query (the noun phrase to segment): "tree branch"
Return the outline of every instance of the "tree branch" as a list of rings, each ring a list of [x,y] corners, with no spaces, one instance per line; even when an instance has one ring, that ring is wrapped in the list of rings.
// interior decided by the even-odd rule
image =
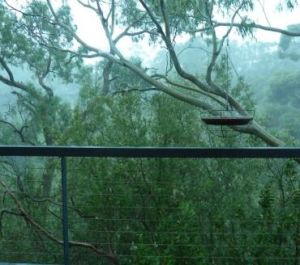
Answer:
[[[17,207],[19,211],[18,216],[19,216],[23,217],[26,221],[32,225],[32,227],[38,231],[46,237],[52,241],[58,244],[62,245],[64,244],[63,240],[60,239],[56,237],[50,232],[43,227],[36,221],[33,218],[23,207],[21,203],[13,192],[9,190],[2,180],[0,183],[5,189],[12,199]],[[113,263],[111,264],[119,265],[119,262],[116,256],[112,253],[108,253],[102,248],[96,246],[90,243],[78,241],[70,241],[68,242],[70,246],[86,248],[94,252],[98,255],[105,258],[111,262]]]
[[[103,87],[102,92],[103,90],[103,95],[107,95],[110,89],[110,82],[111,84],[110,75],[113,66],[113,62],[112,61],[108,61],[105,66],[104,66],[102,75],[103,77]]]
[[[66,52],[70,52],[75,56],[79,56],[87,58],[102,57],[129,69],[152,86],[169,95],[177,99],[181,100],[190,104],[208,111],[213,111],[213,106],[205,102],[175,90],[169,85],[154,79],[142,71],[142,68],[135,65],[128,60],[124,58],[121,52],[117,49],[115,40],[113,40],[112,29],[108,27],[107,22],[100,5],[100,1],[96,1],[97,6],[96,11],[102,17],[101,21],[111,48],[110,54],[89,45],[82,40],[76,33],[72,27],[61,23],[53,8],[50,0],[47,1],[48,6],[57,26],[59,26],[64,30],[72,34],[74,39],[91,54],[81,54],[77,52],[65,50]],[[147,5],[144,0],[138,0],[144,9],[146,15],[150,18],[162,40],[165,44],[167,48],[175,69],[180,77],[190,82],[201,90],[214,94],[223,98],[227,97],[230,104],[238,111],[242,113],[246,111],[243,108],[232,96],[228,95],[218,86],[213,86],[191,74],[185,71],[180,64],[178,57],[173,46],[170,25],[167,14],[166,2],[161,0],[161,13],[165,29],[162,28],[161,23]],[[279,140],[273,137],[260,127],[254,123],[247,130],[247,132],[255,134],[266,142],[272,145],[276,145],[281,144]],[[260,27],[259,25],[253,24],[228,23],[224,24],[213,21],[212,22],[213,27],[224,26],[230,27],[253,26]],[[0,81],[11,84],[10,80],[0,76]],[[265,27],[262,29],[277,31],[273,29],[275,28]],[[291,34],[286,35],[300,36],[300,33],[293,33]],[[288,33],[283,30],[277,30],[279,33]]]
[[[9,67],[1,56],[0,57],[0,63],[7,73],[9,77],[10,81],[14,82],[14,77],[12,72]]]
[[[166,36],[162,28],[159,23],[156,19],[155,16],[147,5],[143,0],[139,0],[139,1],[143,7],[153,23],[154,23],[157,29],[157,30],[162,37],[165,42]]]
[[[87,49],[94,52],[99,52],[100,50],[90,45],[85,42],[75,33],[73,29],[71,29],[67,26],[59,22],[59,19],[56,14],[50,0],[47,0],[47,3],[51,13],[55,20],[57,24],[65,30],[72,34],[72,35],[76,41]]]
[[[229,27],[231,26],[235,28],[245,27],[246,28],[253,28],[271,32],[278,33],[289,36],[294,37],[298,37],[300,36],[300,32],[294,32],[278,28],[274,27],[266,26],[255,23],[237,23],[225,22],[221,22],[213,21],[213,24],[214,28],[221,27]],[[207,27],[204,27],[204,28],[193,30],[187,30],[187,32],[192,33],[194,33],[206,31],[210,28]]]
[[[108,25],[107,20],[104,16],[104,13],[99,3],[99,1],[96,1],[98,12],[98,13],[100,17],[101,23],[105,33],[107,39],[109,43],[110,48],[110,52],[112,55],[116,55],[115,54],[120,58],[124,58],[121,52],[117,49],[116,44],[113,40],[112,38],[112,34],[109,29]]]
[[[114,34],[115,24],[115,0],[112,0],[111,7],[111,8],[108,15],[107,19],[109,19],[111,16],[111,32],[112,36]]]
[[[144,14],[143,16],[132,23],[125,28],[118,36],[113,39],[114,43],[117,43],[122,37],[127,36],[132,36],[139,35],[145,33],[154,34],[154,32],[150,32],[150,31],[146,29],[136,32],[129,32],[129,30],[133,27],[139,22],[146,17],[145,16]]]
[[[170,38],[167,37],[164,32],[158,21],[156,20],[154,15],[146,4],[143,0],[139,0],[139,1],[142,5],[153,22],[156,26],[159,33],[161,34],[162,38],[166,45],[171,58],[173,62],[175,68],[177,72],[182,78],[187,80],[199,87],[199,88],[212,93],[217,93],[217,91],[212,91],[212,88],[208,86],[191,74],[188,73],[183,70],[180,64]],[[164,21],[165,24],[168,21]]]
[[[215,95],[205,91],[191,87],[181,84],[175,82],[169,79],[167,76],[163,75],[156,74],[151,77],[157,77],[163,79],[169,84],[173,86],[187,90],[193,92],[198,93],[202,95],[206,96],[210,98],[214,101],[218,103],[221,106],[225,108],[226,106],[226,104],[217,98]]]
[[[209,85],[213,85],[212,78],[212,72],[219,54],[220,52],[220,51],[217,46],[217,38],[215,29],[213,26],[212,17],[213,5],[209,6],[209,3],[207,2],[206,1],[205,6],[206,14],[208,18],[208,24],[210,25],[209,30],[211,31],[212,37],[212,48],[211,59],[209,64],[207,68],[206,75],[206,81]]]
[[[0,120],[0,124],[1,123],[5,124],[12,128],[15,133],[17,133],[20,138],[22,143],[28,143],[32,145],[34,144],[30,141],[27,141],[24,135],[24,130],[28,128],[28,126],[26,125],[24,125],[19,129],[13,124],[5,120]]]
[[[97,13],[97,9],[91,5],[83,2],[80,0],[76,0],[79,4],[86,8],[90,9],[96,13]]]
[[[164,0],[160,0],[160,7],[162,15],[164,21],[165,29],[166,38],[171,39],[171,37],[169,21],[166,8]]]
[[[112,93],[112,95],[123,94],[133,92],[143,92],[156,91],[160,91],[160,89],[153,87],[149,88],[145,88],[143,89],[135,88],[131,88],[124,90],[119,90]]]
[[[210,30],[211,28],[213,39],[213,47],[211,61],[207,69],[206,78],[207,83],[213,87],[217,90],[220,90],[218,86],[212,81],[212,72],[215,66],[217,59],[219,56],[222,50],[225,41],[228,37],[233,27],[233,24],[236,16],[241,8],[242,8],[244,4],[242,1],[242,3],[236,10],[233,15],[231,20],[231,24],[229,28],[222,38],[218,48],[217,38],[214,25],[212,19],[212,7],[211,9],[211,13],[207,14],[209,18]],[[222,90],[227,94],[227,91]]]
[[[0,76],[0,82],[1,82],[11,87],[13,87],[21,89],[23,91],[28,92],[29,90],[29,88],[25,85],[22,83],[9,79],[6,78],[2,76]]]
[[[39,83],[46,92],[48,94],[49,98],[52,98],[54,95],[52,88],[45,84],[44,80],[49,73],[50,72],[51,62],[51,56],[49,56],[46,68],[44,72],[45,73],[39,74],[38,75],[38,79]]]

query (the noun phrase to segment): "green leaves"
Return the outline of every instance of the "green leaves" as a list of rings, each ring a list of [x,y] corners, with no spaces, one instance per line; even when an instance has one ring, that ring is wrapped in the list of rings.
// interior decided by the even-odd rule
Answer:
[[[290,10],[293,10],[298,4],[298,0],[281,0],[279,4],[278,5],[278,9],[281,10],[285,8],[285,7]]]
[[[63,7],[57,11],[57,15],[64,27],[61,27],[56,23],[46,4],[40,1],[32,1],[22,10],[10,10],[1,4],[0,18],[1,16],[0,31],[1,42],[0,45],[0,54],[6,61],[8,65],[22,66],[27,67],[32,71],[37,78],[43,78],[46,76],[59,77],[69,82],[72,80],[72,72],[76,66],[76,58],[72,58],[70,54],[67,54],[64,50],[72,47],[73,33],[75,27],[73,26],[69,8]]]
[[[274,201],[274,197],[271,185],[266,185],[262,191],[261,191],[259,203],[262,208],[263,208],[263,211],[270,213],[272,210]]]

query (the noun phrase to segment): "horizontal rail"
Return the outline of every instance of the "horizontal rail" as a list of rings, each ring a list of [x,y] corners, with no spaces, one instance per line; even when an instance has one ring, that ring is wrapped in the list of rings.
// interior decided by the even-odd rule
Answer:
[[[290,147],[255,147],[233,148],[212,148],[190,147],[107,147],[99,146],[101,147],[94,146],[90,147],[84,146],[0,146],[0,156],[33,156],[56,157],[109,157],[144,158],[223,158],[300,158],[300,148]]]

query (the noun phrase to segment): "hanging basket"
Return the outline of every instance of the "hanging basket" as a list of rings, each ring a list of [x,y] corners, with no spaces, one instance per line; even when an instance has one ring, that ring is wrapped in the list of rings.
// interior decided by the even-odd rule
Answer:
[[[254,112],[253,110],[246,110],[244,115],[232,110],[214,110],[215,115],[208,113],[202,113],[201,117],[201,121],[205,124],[208,131],[213,135],[224,138],[234,138],[238,136],[239,132],[235,131],[233,127],[244,126],[249,126],[253,120]]]
[[[204,123],[208,125],[212,125],[229,126],[241,126],[249,124],[253,119],[253,117],[248,116],[245,116],[241,117],[205,117],[201,118]]]
[[[254,112],[252,111],[246,111],[247,114],[244,115],[232,110],[222,110],[218,111],[213,111],[216,112],[216,115],[206,114],[207,115],[202,115],[201,119],[206,125],[221,126],[244,126],[249,124],[253,119],[253,115],[250,115]]]

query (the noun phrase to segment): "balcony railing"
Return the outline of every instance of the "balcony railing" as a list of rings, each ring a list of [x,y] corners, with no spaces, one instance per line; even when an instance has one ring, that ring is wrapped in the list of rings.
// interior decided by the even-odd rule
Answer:
[[[300,148],[286,147],[281,147],[273,148],[269,147],[251,148],[219,148],[177,147],[91,147],[69,146],[0,146],[0,156],[5,157],[55,157],[60,159],[61,188],[62,214],[62,222],[63,256],[64,264],[69,265],[69,223],[68,219],[69,215],[68,211],[69,207],[68,188],[68,170],[67,166],[68,158],[77,157],[118,158],[194,158],[198,159],[215,158],[230,158],[234,159],[249,158],[289,158],[296,159],[300,158]]]

